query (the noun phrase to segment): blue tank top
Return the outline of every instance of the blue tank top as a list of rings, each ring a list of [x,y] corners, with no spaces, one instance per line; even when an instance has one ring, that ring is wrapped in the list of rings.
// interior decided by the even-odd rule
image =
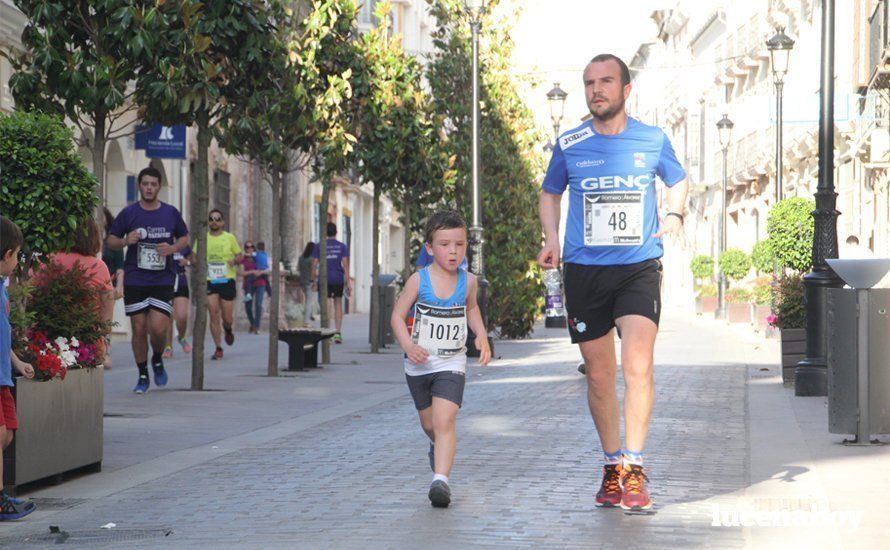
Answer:
[[[433,288],[429,273],[429,267],[419,270],[420,278],[420,283],[418,293],[417,302],[436,307],[453,307],[466,306],[467,286],[467,273],[465,269],[458,268],[458,281],[454,292],[450,297],[443,299],[437,296]]]

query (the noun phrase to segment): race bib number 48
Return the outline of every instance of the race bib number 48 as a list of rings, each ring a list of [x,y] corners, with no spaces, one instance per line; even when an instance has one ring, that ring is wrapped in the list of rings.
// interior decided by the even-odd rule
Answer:
[[[415,315],[412,333],[412,340],[431,354],[441,357],[447,357],[455,355],[464,351],[467,334],[466,307],[437,307],[418,303],[415,308]]]
[[[163,271],[166,267],[166,257],[160,255],[157,250],[157,245],[154,243],[143,243],[138,243],[137,266],[140,269],[155,271]]]
[[[644,192],[616,192],[612,193],[592,192],[584,194],[584,237],[586,246],[628,246],[641,245],[643,241],[643,214]]]

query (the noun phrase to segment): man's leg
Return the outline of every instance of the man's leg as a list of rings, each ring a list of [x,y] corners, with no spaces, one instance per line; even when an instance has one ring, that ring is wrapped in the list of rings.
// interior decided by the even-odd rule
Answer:
[[[221,317],[220,298],[218,294],[209,294],[207,298],[208,309],[210,316],[210,326],[212,338],[217,349],[222,348],[221,327]]]
[[[587,392],[589,409],[597,430],[603,450],[606,454],[613,454],[621,451],[620,428],[620,418],[618,406],[616,387],[616,362],[614,338],[614,330],[605,335],[596,339],[580,343],[579,346],[584,359],[588,386]]]
[[[234,341],[233,326],[234,304],[234,300],[220,299],[220,304],[222,323],[226,336],[226,342],[228,345],[232,345]]]
[[[185,339],[187,333],[187,329],[189,313],[189,298],[183,297],[178,297],[174,299],[173,309],[174,307],[174,315],[178,338],[180,340]]]
[[[134,358],[137,364],[147,363],[148,359],[148,311],[145,310],[130,316],[132,333],[131,344],[133,352]]]
[[[334,316],[336,329],[338,333],[341,332],[342,327],[343,307],[342,297],[334,297],[333,300]]]
[[[164,350],[167,339],[167,332],[171,325],[171,321],[170,316],[163,312],[152,309],[148,311],[148,324],[150,339],[153,355],[160,355]]]
[[[623,374],[626,388],[624,402],[626,450],[636,453],[641,453],[644,447],[655,399],[655,391],[653,369],[653,353],[658,327],[651,319],[638,315],[628,315],[615,320],[622,334],[622,344],[621,349]]]

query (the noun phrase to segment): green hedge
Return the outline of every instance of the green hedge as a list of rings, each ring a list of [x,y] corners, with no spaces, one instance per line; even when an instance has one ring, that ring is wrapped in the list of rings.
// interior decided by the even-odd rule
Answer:
[[[753,266],[758,273],[769,273],[773,271],[775,258],[769,240],[763,240],[756,243],[751,252],[751,261]]]
[[[715,263],[713,257],[706,255],[697,255],[692,259],[690,267],[693,275],[695,279],[709,279],[713,277]]]
[[[768,216],[767,223],[770,247],[778,259],[780,267],[793,269],[798,272],[808,272],[812,265],[812,246],[814,235],[814,221],[811,213],[815,208],[815,201],[798,197],[782,200],[772,208]]]
[[[751,267],[751,261],[748,255],[742,250],[735,248],[730,248],[720,255],[719,260],[719,266],[725,277],[731,280],[736,281],[743,279],[748,273]]]

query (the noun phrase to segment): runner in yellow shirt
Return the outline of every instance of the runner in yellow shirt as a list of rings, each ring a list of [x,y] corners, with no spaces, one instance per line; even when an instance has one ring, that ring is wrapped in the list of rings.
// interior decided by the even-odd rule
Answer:
[[[236,296],[236,273],[235,266],[241,261],[242,251],[235,236],[224,230],[225,222],[222,212],[216,208],[209,212],[209,231],[207,239],[208,283],[208,308],[210,315],[210,329],[216,348],[212,360],[223,359],[222,332],[225,332],[225,343],[230,346],[234,343],[233,321],[234,303]]]

